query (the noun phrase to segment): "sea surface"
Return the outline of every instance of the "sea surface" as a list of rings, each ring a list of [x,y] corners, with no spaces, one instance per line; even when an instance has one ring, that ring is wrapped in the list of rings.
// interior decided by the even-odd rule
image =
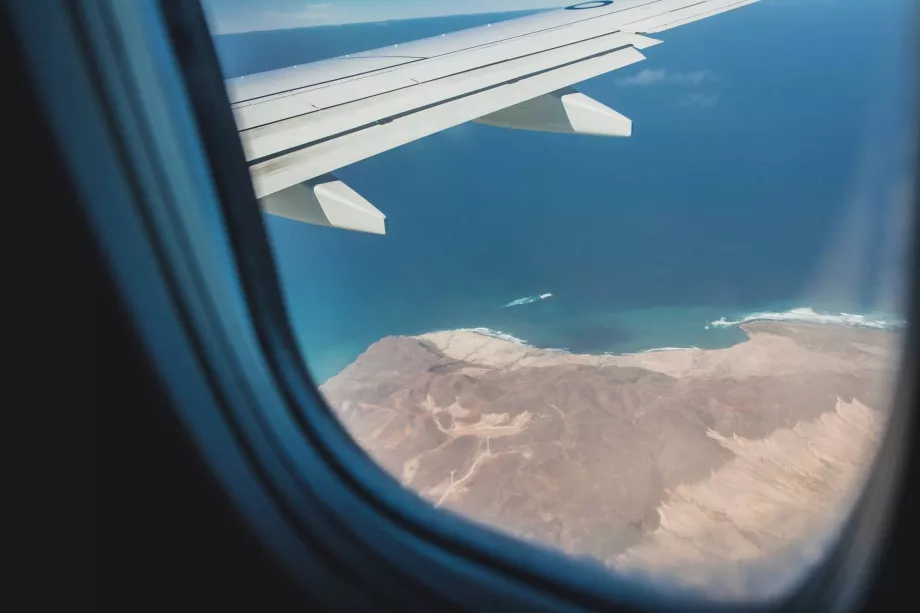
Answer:
[[[902,0],[816,2],[766,1],[656,35],[665,43],[644,51],[648,60],[580,84],[579,90],[633,119],[633,137],[618,139],[515,131],[468,123],[339,170],[337,175],[387,215],[388,235],[375,237],[265,216],[292,322],[314,376],[324,382],[383,336],[480,327],[538,346],[593,353],[642,351],[658,348],[727,346],[745,338],[737,323],[755,315],[886,327],[902,317],[912,179],[913,73],[910,2]],[[393,44],[518,16],[493,14],[222,35],[215,41],[227,78]]]

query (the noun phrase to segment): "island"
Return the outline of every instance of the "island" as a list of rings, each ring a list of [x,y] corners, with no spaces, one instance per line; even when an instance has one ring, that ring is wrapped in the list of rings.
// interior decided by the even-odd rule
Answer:
[[[352,437],[398,481],[435,505],[509,534],[577,556],[588,557],[619,571],[675,579],[717,595],[772,593],[791,582],[825,548],[858,493],[882,432],[898,367],[898,331],[841,325],[782,321],[755,321],[742,324],[748,340],[723,349],[674,349],[623,355],[583,355],[537,348],[472,329],[383,338],[321,388]]]

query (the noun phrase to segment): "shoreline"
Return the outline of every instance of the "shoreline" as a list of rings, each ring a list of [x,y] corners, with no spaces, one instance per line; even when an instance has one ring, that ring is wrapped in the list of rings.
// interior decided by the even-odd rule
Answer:
[[[475,327],[439,330],[411,335],[414,338],[422,339],[434,335],[461,333],[471,333],[516,344],[522,347],[543,351],[557,352],[569,355],[589,355],[601,357],[615,357],[644,355],[662,352],[695,351],[709,351],[733,347],[745,342],[751,336],[745,325],[760,323],[814,324],[824,326],[888,331],[901,329],[906,325],[905,321],[891,317],[865,314],[842,313],[820,313],[809,307],[798,307],[783,311],[753,313],[734,320],[729,320],[724,316],[705,325],[705,329],[716,328],[739,328],[744,332],[747,339],[723,347],[709,348],[664,346],[625,352],[576,353],[562,347],[537,347],[529,342],[506,332],[485,327]]]
[[[734,339],[718,338],[711,345],[695,337],[685,346],[668,345],[664,343],[625,348],[629,350],[577,353],[564,346],[550,346],[540,347],[503,330],[485,327],[462,327],[386,335],[371,343],[378,342],[387,336],[402,336],[422,340],[431,337],[468,333],[482,339],[494,339],[506,342],[513,346],[535,351],[547,352],[560,356],[591,356],[602,360],[627,358],[651,357],[665,355],[697,355],[701,352],[724,350],[744,344],[751,338],[746,326],[750,324],[763,323],[810,324],[842,329],[888,331],[897,331],[905,325],[904,321],[886,314],[860,314],[819,312],[809,307],[800,307],[783,310],[756,312],[745,315],[734,315],[735,319],[729,319],[725,315],[714,321],[707,321],[718,315],[718,310],[697,320],[700,327],[700,335],[705,336],[711,332],[724,335],[726,330],[736,328],[741,332]],[[342,362],[326,369],[326,375],[321,379],[323,384],[338,375],[368,349],[370,344],[347,362]]]
[[[720,327],[732,327],[760,321],[799,323],[810,323],[828,325],[840,325],[850,327],[876,329],[880,330],[901,328],[906,325],[905,321],[891,317],[866,314],[858,314],[842,312],[836,314],[830,313],[820,313],[809,307],[797,307],[786,311],[753,313],[736,320],[727,320],[724,316],[718,320],[709,323],[709,326]]]
[[[691,376],[712,376],[715,372],[738,378],[782,374],[800,374],[815,371],[814,359],[821,349],[799,341],[798,337],[811,331],[838,330],[843,337],[830,341],[863,344],[860,336],[880,334],[895,335],[895,329],[851,325],[844,322],[779,320],[763,318],[736,324],[744,333],[745,340],[723,348],[657,348],[635,353],[605,354],[574,353],[561,349],[543,349],[534,347],[510,335],[482,328],[471,328],[422,334],[411,337],[443,355],[473,366],[507,370],[560,365],[603,368],[609,366],[641,368],[676,378]],[[877,367],[877,356],[866,356],[857,362],[825,358],[835,362],[833,368],[842,373],[851,373],[867,367]]]

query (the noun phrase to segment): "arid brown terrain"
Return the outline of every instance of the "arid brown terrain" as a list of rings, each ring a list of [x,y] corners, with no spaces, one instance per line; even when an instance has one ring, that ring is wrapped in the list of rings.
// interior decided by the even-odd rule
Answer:
[[[580,355],[537,349],[471,331],[440,332],[414,337],[388,337],[378,342],[322,388],[350,432],[391,474],[437,506],[573,554],[588,555],[621,570],[666,571],[693,585],[712,584],[713,570],[768,558],[808,554],[800,539],[807,534],[813,546],[836,525],[866,469],[878,441],[896,364],[896,332],[822,324],[756,322],[743,325],[750,340],[726,349],[662,351],[620,356]],[[744,590],[745,578],[724,579],[720,591]]]

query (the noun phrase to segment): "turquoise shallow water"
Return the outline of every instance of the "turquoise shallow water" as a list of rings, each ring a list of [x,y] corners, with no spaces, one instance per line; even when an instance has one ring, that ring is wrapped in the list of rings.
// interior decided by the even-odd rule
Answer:
[[[338,176],[388,215],[388,236],[361,235],[266,217],[295,330],[316,378],[325,381],[382,336],[478,326],[507,333],[534,345],[583,352],[631,352],[663,347],[720,347],[744,339],[738,326],[711,326],[714,321],[803,307],[897,319],[903,294],[905,213],[909,194],[911,84],[906,77],[913,62],[905,30],[910,3],[903,1],[809,3],[763,2],[658,35],[665,43],[646,50],[648,60],[579,85],[580,90],[633,119],[634,134],[626,140],[512,131],[475,124],[462,125],[337,171]],[[219,36],[216,42],[228,77],[246,74],[468,27],[503,17],[488,15]],[[507,303],[545,293],[553,297],[511,307]]]

